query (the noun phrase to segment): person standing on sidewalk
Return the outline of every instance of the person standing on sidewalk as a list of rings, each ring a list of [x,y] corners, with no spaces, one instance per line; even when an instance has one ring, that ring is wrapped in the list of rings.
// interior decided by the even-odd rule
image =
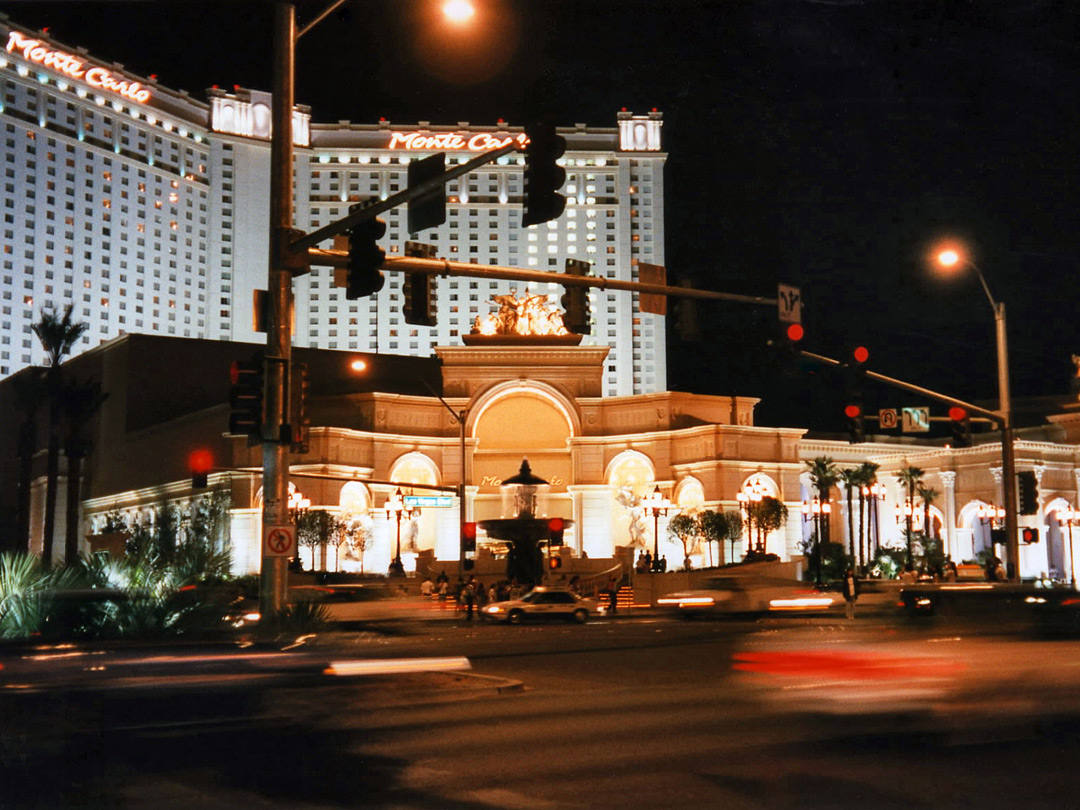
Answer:
[[[617,611],[618,583],[614,577],[609,577],[606,591],[609,601],[609,615],[614,615]]]
[[[845,608],[847,620],[853,619],[855,614],[855,606],[858,596],[860,587],[858,579],[853,568],[850,568],[846,571],[843,583],[843,590],[845,601]]]

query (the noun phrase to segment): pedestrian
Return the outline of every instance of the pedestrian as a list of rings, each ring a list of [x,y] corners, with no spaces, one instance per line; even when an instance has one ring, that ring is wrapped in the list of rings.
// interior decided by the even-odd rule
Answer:
[[[473,618],[473,614],[476,598],[477,583],[474,577],[470,577],[461,590],[460,600],[464,603],[466,610],[466,620],[470,622]]]
[[[420,593],[425,598],[431,598],[435,590],[435,586],[429,575],[425,577],[420,587]]]
[[[614,615],[617,611],[618,583],[614,577],[609,577],[606,592],[609,602],[609,614]]]
[[[1008,578],[1003,562],[1000,558],[995,557],[994,580],[998,582],[1006,582]]]
[[[843,592],[845,600],[845,606],[846,618],[850,620],[854,618],[855,612],[855,604],[859,594],[860,584],[856,574],[853,568],[849,568],[846,573],[843,584]]]

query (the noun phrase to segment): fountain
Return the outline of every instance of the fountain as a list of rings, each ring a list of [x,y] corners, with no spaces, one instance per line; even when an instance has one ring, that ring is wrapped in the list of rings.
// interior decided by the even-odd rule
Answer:
[[[516,517],[485,520],[478,523],[490,538],[508,542],[507,577],[524,585],[539,585],[543,578],[544,564],[541,542],[551,538],[551,517],[537,517],[541,512],[541,499],[546,496],[550,483],[532,474],[527,458],[523,460],[518,474],[501,482],[504,501],[504,514],[508,512]],[[559,518],[563,527],[573,524],[571,520]]]

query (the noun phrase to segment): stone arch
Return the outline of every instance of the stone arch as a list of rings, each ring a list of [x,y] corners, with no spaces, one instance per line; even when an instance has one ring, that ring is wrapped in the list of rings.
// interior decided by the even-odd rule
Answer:
[[[1080,532],[1075,526],[1063,525],[1056,514],[1059,509],[1063,512],[1072,509],[1071,505],[1064,497],[1056,497],[1044,506],[1044,527],[1046,562],[1046,571],[1050,578],[1068,580],[1072,578],[1073,559],[1072,552],[1074,542],[1080,538]]]
[[[749,494],[756,487],[762,495],[780,499],[780,491],[779,487],[773,478],[767,474],[759,471],[751,474],[745,478],[739,491]]]
[[[645,494],[641,489],[650,485],[656,480],[655,466],[650,458],[645,454],[636,450],[628,449],[619,453],[609,462],[605,471],[605,479],[609,485],[617,489],[629,486],[638,495]]]
[[[373,500],[368,487],[360,481],[350,481],[341,486],[339,493],[339,506],[342,512],[348,514],[362,514],[367,512],[372,508]]]
[[[705,504],[705,498],[704,487],[698,478],[692,476],[687,476],[679,481],[675,489],[673,501],[681,512],[696,512],[702,510]]]
[[[566,423],[569,437],[580,435],[582,431],[580,417],[574,404],[563,394],[553,387],[541,382],[529,380],[517,380],[502,383],[492,387],[483,393],[470,408],[466,423],[467,434],[478,441],[481,437],[479,427],[485,417],[489,417],[491,409],[508,399],[517,396],[531,397],[545,402],[562,416]]]
[[[390,467],[389,480],[395,483],[414,483],[412,484],[439,486],[441,478],[439,468],[431,458],[419,451],[410,451],[398,457]]]

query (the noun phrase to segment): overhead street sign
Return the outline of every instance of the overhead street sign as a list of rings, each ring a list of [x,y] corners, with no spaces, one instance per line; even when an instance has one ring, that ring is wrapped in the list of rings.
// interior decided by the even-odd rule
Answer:
[[[667,316],[667,296],[640,292],[639,297],[639,306],[640,312]],[[638,262],[638,278],[641,283],[666,286],[666,267]]]
[[[442,495],[434,496],[425,496],[407,495],[403,497],[405,507],[412,508],[445,508],[454,506],[454,497]]]
[[[922,433],[929,432],[930,428],[930,416],[928,407],[906,407],[902,409],[902,432],[909,433],[919,432]]]
[[[779,283],[777,300],[778,306],[778,317],[781,322],[800,324],[802,301],[800,288]]]

